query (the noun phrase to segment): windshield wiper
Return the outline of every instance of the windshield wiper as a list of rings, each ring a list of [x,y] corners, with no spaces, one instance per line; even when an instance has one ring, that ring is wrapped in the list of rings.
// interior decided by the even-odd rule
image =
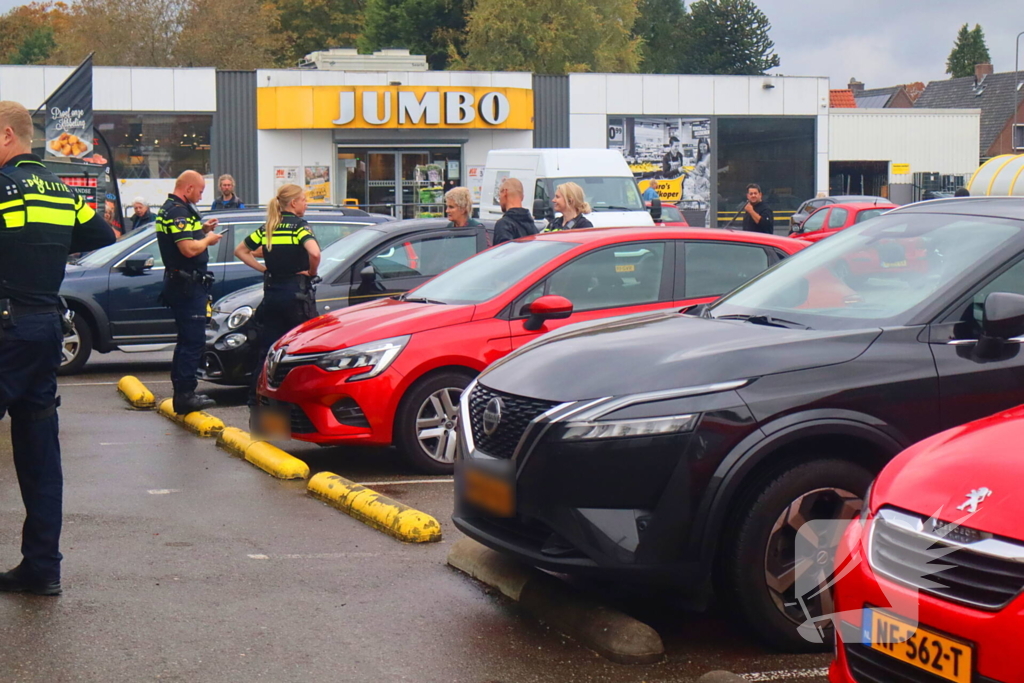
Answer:
[[[760,325],[794,329],[809,330],[813,328],[803,324],[767,315],[758,315],[736,314],[732,315],[719,316],[717,319],[733,319]]]
[[[405,302],[418,303],[422,303],[435,304],[446,305],[446,302],[438,300],[431,299],[423,297],[407,297],[404,295],[398,299]]]
[[[595,207],[595,210],[602,211],[640,211],[640,209],[621,206],[607,205],[609,206],[603,206]]]

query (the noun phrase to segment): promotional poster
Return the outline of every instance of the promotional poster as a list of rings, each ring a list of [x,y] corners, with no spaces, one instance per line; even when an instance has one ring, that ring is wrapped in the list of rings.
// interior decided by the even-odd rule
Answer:
[[[45,146],[47,156],[62,158],[83,158],[92,154],[93,144],[92,58],[91,54],[48,99],[45,106]]]
[[[326,203],[330,203],[331,199],[330,174],[330,168],[327,166],[304,166],[305,182],[305,187],[309,204]]]

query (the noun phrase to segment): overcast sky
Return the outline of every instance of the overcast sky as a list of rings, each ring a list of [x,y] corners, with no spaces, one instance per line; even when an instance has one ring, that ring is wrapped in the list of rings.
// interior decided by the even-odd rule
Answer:
[[[960,25],[980,23],[983,28],[996,72],[1012,71],[1014,67],[1014,37],[1024,29],[1024,0],[755,0],[773,24],[771,35],[781,59],[780,74],[829,77],[833,88],[844,87],[852,76],[864,82],[866,88],[882,87],[918,81],[946,79],[945,63]],[[0,0],[0,13],[22,3],[17,0]]]
[[[996,72],[1012,71],[1014,67],[1014,38],[1024,27],[1024,0],[817,0],[754,0],[773,24],[771,35],[782,63],[777,72],[788,75],[829,76],[832,88],[844,88],[852,76],[863,82],[866,88],[883,87],[912,82],[946,79],[945,64],[960,26],[965,23],[982,25]],[[1024,40],[1022,36],[1021,67],[1024,71]]]

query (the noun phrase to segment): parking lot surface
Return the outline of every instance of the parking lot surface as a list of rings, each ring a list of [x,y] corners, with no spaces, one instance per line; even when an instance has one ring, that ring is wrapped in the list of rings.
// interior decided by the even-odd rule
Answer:
[[[449,547],[462,536],[451,525],[452,479],[412,473],[392,451],[322,448],[293,441],[278,444],[310,465],[311,475],[327,469],[434,516],[444,528],[441,544],[402,544],[307,496],[303,481],[278,481],[152,412],[131,412],[114,388],[121,375],[136,374],[157,396],[168,395],[169,352],[138,354],[114,353],[93,358],[83,374],[61,379],[61,425],[65,475],[64,594],[59,599],[0,594],[0,678],[6,681],[139,681],[343,680],[524,682],[529,681],[690,681],[716,668],[756,675],[753,680],[822,681],[828,655],[779,655],[768,651],[715,612],[694,614],[662,592],[595,587],[617,607],[658,629],[668,654],[661,664],[634,667],[614,664],[530,618],[514,604],[444,564]],[[0,564],[16,565],[23,513],[10,456],[8,429],[0,437]],[[232,426],[246,428],[245,389],[202,386],[220,405],[210,411]]]

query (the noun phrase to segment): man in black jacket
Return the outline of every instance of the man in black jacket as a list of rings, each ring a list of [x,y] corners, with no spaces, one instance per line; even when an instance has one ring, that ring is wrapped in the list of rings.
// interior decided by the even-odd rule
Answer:
[[[522,183],[517,179],[509,177],[503,180],[499,188],[499,203],[504,214],[495,224],[493,244],[497,245],[521,237],[537,234],[538,230],[530,212],[522,206],[524,198],[524,191]]]
[[[743,209],[743,231],[758,232],[769,234],[774,234],[774,220],[773,213],[769,206],[763,202],[762,192],[760,186],[756,184],[748,184],[747,189],[747,202]]]

